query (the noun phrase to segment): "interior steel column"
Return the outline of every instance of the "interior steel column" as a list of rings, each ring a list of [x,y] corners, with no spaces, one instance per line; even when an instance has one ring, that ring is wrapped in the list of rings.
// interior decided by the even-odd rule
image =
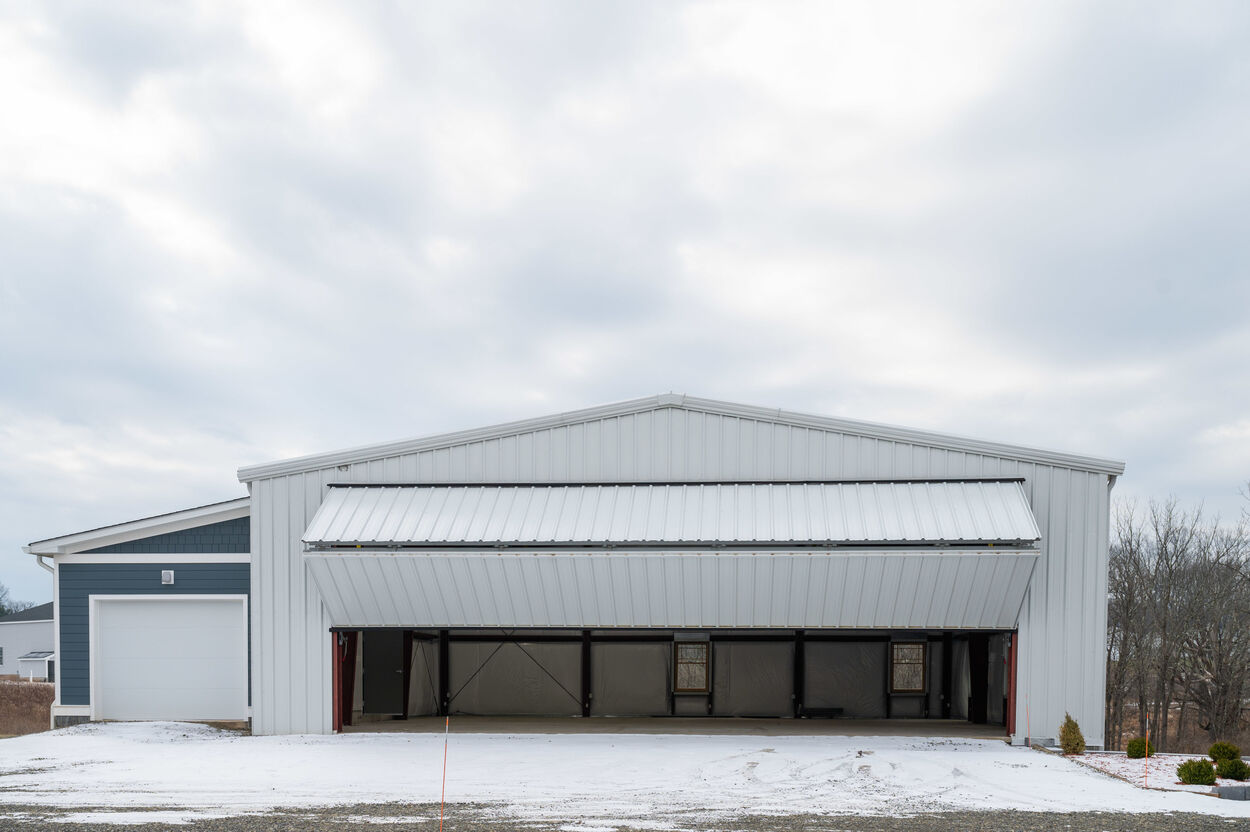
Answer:
[[[402,682],[403,690],[402,715],[405,720],[409,717],[410,695],[413,661],[412,655],[413,643],[413,632],[405,629],[402,641],[403,648],[402,665]]]
[[[942,642],[942,718],[950,719],[952,715],[952,705],[953,683],[952,677],[953,657],[953,636],[949,633],[944,633]]]
[[[794,651],[793,700],[794,718],[802,717],[804,707],[805,673],[805,630],[797,630],[795,634]]]
[[[1018,639],[1018,632],[1013,632],[1007,635],[1010,641],[1009,652],[1009,670],[1007,712],[1006,719],[1008,737],[1015,735],[1016,719],[1017,675]]]
[[[439,668],[439,676],[438,685],[439,689],[438,706],[438,715],[448,716],[450,706],[449,697],[449,630],[439,630],[438,662]]]
[[[989,634],[982,632],[970,633],[968,638],[970,689],[969,721],[975,724],[986,724],[988,720],[988,693]]]
[[[581,684],[582,716],[587,717],[591,716],[592,677],[591,654],[591,632],[587,630],[582,630],[581,672]]]
[[[341,634],[333,631],[330,634],[332,645],[332,731],[336,733],[340,732],[343,726],[342,719],[342,650],[340,646]]]
[[[888,639],[885,643],[886,652],[885,663],[885,716],[888,720],[892,715],[892,682],[893,656],[892,641]]]
[[[345,644],[343,648],[342,668],[340,672],[342,688],[341,709],[341,724],[347,726],[352,725],[355,689],[355,683],[357,664],[357,647],[359,636],[357,630],[345,634]]]

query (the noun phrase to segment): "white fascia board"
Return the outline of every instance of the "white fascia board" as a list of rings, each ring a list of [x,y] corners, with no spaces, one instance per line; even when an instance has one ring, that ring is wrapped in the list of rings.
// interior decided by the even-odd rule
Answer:
[[[34,555],[64,555],[143,538],[179,531],[248,516],[250,512],[250,496],[122,523],[35,542],[23,547],[24,552]]]
[[[60,564],[154,564],[251,563],[251,553],[74,553],[55,556],[55,561]]]
[[[241,467],[236,474],[243,483],[473,442],[666,408],[674,408],[835,432],[862,437],[910,443],[942,449],[980,454],[1116,476],[1123,474],[1125,464],[1117,460],[1052,451],[896,426],[800,413],[673,394],[666,394],[547,416],[463,431],[375,444]]]
[[[11,625],[36,624],[45,623],[52,623],[54,619],[50,618],[48,619],[33,619],[21,621],[12,621],[6,622],[0,621],[0,626]]]

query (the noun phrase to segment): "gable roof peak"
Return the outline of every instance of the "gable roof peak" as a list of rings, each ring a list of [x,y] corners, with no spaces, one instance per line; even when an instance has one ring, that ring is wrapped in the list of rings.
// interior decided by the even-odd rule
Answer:
[[[800,413],[702,398],[669,392],[636,399],[468,430],[374,444],[240,467],[237,473],[239,481],[247,483],[258,480],[503,437],[603,419],[671,408],[814,429],[1039,463],[1115,475],[1123,474],[1124,464],[1115,460],[1050,451],[896,426]]]

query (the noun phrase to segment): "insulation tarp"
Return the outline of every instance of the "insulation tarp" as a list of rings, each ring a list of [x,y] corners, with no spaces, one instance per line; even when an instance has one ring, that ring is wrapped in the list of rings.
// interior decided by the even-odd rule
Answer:
[[[793,643],[761,642],[714,642],[713,647],[713,714],[721,716],[752,716],[775,717],[793,715],[794,647]]]
[[[592,670],[592,714],[598,716],[660,716],[669,714],[669,694],[672,676],[672,645],[668,643],[594,643],[591,648]]]
[[[886,665],[888,644],[884,642],[832,642],[808,641],[805,646],[805,694],[804,703],[806,708],[841,708],[843,717],[864,718],[884,718],[886,714]]]
[[[575,644],[488,642],[454,643],[450,644],[449,669],[449,692],[452,698],[450,709],[453,714],[565,716],[580,715],[581,645]]]

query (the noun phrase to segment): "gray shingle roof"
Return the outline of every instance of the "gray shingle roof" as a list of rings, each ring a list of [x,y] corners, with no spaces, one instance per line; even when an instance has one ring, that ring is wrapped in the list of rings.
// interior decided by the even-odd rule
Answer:
[[[0,617],[0,623],[13,623],[31,621],[44,621],[53,619],[53,602],[48,602],[37,606],[5,616]]]

